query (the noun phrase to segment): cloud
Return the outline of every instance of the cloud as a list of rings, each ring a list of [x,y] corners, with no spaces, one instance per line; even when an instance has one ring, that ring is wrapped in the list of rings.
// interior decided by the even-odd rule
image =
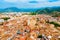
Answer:
[[[3,0],[6,2],[17,2],[19,0]]]
[[[16,3],[21,2],[25,3],[28,2],[33,2],[31,1],[36,2],[53,2],[60,1],[60,0],[3,0],[6,2],[11,2],[9,3],[13,2],[11,3],[18,2]]]
[[[36,8],[47,7],[56,6],[60,6],[60,1],[49,2],[49,0],[5,0],[2,5],[0,2],[0,7],[12,7],[25,8]],[[35,1],[35,2],[34,3],[34,1]],[[7,6],[4,6],[5,5]]]
[[[47,7],[58,6],[60,6],[60,1],[58,1],[54,2],[50,3],[52,2],[41,2],[33,4],[34,3],[28,3],[23,5],[25,9],[26,8],[36,8]]]
[[[13,3],[18,2],[16,3],[21,2],[28,2],[28,0],[5,0],[3,1]]]
[[[60,1],[58,1],[50,3],[51,6],[60,6]]]
[[[11,3],[18,2],[25,2],[23,3],[32,1],[36,2],[34,1],[39,2],[45,2],[49,0],[3,0],[6,2],[13,2]]]
[[[60,1],[60,0],[48,0],[49,2],[53,2]]]

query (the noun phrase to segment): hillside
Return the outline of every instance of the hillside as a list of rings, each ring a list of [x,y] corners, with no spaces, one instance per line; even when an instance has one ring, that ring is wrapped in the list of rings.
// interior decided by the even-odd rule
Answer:
[[[32,8],[34,9],[31,8],[27,9],[29,8],[23,9],[25,8],[21,8],[11,7],[9,8],[1,9],[0,12],[33,12],[37,10],[38,9],[36,9]]]
[[[38,14],[46,14],[56,16],[60,16],[60,7],[48,7],[44,8],[40,9],[42,10],[39,9],[35,12]]]
[[[19,8],[21,9],[14,7],[9,7],[11,8],[0,9],[0,13],[5,12],[31,12],[31,14],[46,14],[54,16],[60,16],[60,7],[51,7],[39,8],[34,8],[36,9],[32,8],[28,8],[24,9],[25,8]]]

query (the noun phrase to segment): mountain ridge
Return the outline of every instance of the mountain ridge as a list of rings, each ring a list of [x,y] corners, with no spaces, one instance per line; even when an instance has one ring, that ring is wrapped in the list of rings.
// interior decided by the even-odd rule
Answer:
[[[51,11],[49,12],[54,11],[60,11],[60,7],[51,7],[39,8],[24,8],[26,9],[22,8],[12,7],[8,7],[10,8],[0,9],[0,12],[33,12],[45,10],[46,11]]]

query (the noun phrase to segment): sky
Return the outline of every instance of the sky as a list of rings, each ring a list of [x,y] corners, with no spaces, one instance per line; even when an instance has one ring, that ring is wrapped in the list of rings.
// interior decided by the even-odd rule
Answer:
[[[46,7],[59,6],[60,6],[60,0],[0,0],[0,8],[7,8],[11,7],[24,8],[37,8]]]

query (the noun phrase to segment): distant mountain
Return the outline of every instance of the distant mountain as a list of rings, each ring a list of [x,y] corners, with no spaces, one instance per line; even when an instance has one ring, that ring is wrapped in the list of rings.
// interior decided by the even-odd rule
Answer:
[[[24,9],[25,8],[19,8],[21,9],[14,7],[9,7],[11,8],[0,9],[0,12],[33,12],[38,10],[36,9],[29,8],[28,10],[28,8]]]
[[[46,14],[50,15],[54,17],[56,17],[60,16],[60,7],[45,7],[47,8],[42,8],[37,10],[34,14],[36,13],[39,14]],[[33,14],[33,13],[32,12],[32,14]]]
[[[45,7],[47,8],[42,8],[37,10],[36,13],[37,11],[40,15],[40,13],[42,14],[46,13],[44,14],[49,13],[47,14],[55,12],[57,12],[55,11],[60,12],[60,7]]]
[[[56,11],[60,12],[60,7],[51,7],[39,8],[24,8],[26,9],[22,8],[10,7],[11,8],[0,9],[0,12],[33,12],[44,13],[51,13],[55,11]]]
[[[8,8],[4,9],[4,12],[17,12],[15,11],[19,12],[21,10],[15,7],[10,7],[12,8]]]
[[[0,12],[19,12],[21,10],[15,7],[9,7],[11,8],[7,8],[0,10]]]

